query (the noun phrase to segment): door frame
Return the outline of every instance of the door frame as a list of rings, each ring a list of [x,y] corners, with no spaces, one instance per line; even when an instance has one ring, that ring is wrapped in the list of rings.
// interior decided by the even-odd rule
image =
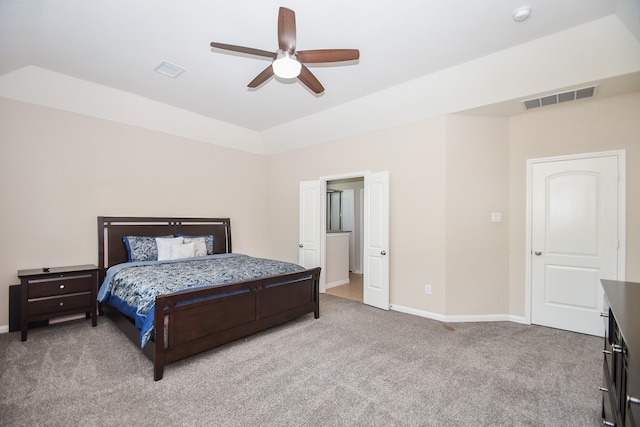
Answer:
[[[321,194],[320,209],[321,213],[320,220],[321,227],[320,236],[321,247],[320,254],[320,266],[323,273],[326,269],[326,247],[325,243],[326,239],[326,213],[327,209],[325,196],[327,187],[327,182],[330,181],[355,178],[363,178],[372,172],[368,171],[364,171],[326,176],[322,176],[319,178],[320,184],[320,196]],[[321,273],[320,288],[320,293],[326,293],[326,276]]]
[[[526,234],[525,257],[525,314],[524,319],[526,324],[531,324],[532,318],[532,276],[531,255],[533,250],[532,245],[532,201],[533,191],[532,172],[534,164],[551,162],[615,156],[618,162],[618,211],[619,239],[617,263],[617,272],[618,280],[625,280],[626,264],[626,151],[622,149],[620,150],[615,150],[580,154],[528,159],[526,168]]]

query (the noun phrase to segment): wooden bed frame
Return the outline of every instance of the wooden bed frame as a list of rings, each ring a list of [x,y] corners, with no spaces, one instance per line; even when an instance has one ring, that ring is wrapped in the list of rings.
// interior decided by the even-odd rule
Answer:
[[[219,286],[187,291],[156,297],[155,310],[155,330],[160,332],[142,350],[154,363],[154,377],[156,381],[162,379],[165,364],[175,361],[286,322],[311,312],[319,319],[319,285],[320,267],[309,270]],[[172,234],[201,235],[215,235],[214,254],[231,253],[230,218],[192,218],[114,217],[98,216],[99,284],[103,282],[107,269],[112,265],[127,262],[128,256],[123,237],[129,235],[154,237]],[[105,304],[101,304],[100,311],[105,314],[139,347],[140,332],[135,326],[133,320]]]

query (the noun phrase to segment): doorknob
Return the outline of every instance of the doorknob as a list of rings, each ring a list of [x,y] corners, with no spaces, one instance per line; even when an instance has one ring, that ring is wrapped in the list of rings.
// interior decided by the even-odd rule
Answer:
[[[381,251],[381,255],[385,256],[386,255],[386,251],[382,250],[384,251]]]
[[[303,244],[299,244],[299,248],[303,248]]]
[[[543,253],[540,251],[536,251],[533,253],[537,256],[539,256]]]

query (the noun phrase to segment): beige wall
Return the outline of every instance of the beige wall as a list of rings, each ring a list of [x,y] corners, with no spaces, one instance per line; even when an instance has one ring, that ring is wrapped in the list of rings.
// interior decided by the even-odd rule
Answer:
[[[481,315],[506,314],[508,310],[508,244],[508,119],[467,116],[449,116],[381,131],[270,157],[270,191],[279,190],[272,198],[276,203],[269,206],[287,216],[271,218],[280,239],[273,238],[275,256],[296,260],[298,232],[292,224],[297,225],[298,182],[342,173],[389,170],[390,174],[390,299],[392,305],[443,315]],[[491,212],[503,212],[504,223],[495,224],[490,222]],[[432,284],[432,296],[424,293],[424,284]],[[288,170],[287,165],[304,163],[306,165]]]
[[[270,190],[288,188],[290,192],[281,196],[271,208],[289,212],[288,218],[275,219],[279,235],[287,238],[276,242],[274,255],[297,259],[297,230],[288,224],[297,224],[297,186],[299,181],[318,179],[323,176],[369,170],[373,171],[390,170],[390,298],[392,305],[438,314],[463,315],[506,314],[508,309],[508,266],[505,261],[508,256],[508,119],[456,115],[421,122],[270,157]],[[287,170],[286,164],[304,162],[306,158],[314,160],[293,174]],[[504,223],[490,223],[491,212],[503,212]],[[424,284],[432,284],[432,296],[424,293]]]
[[[616,97],[573,102],[562,105],[546,107],[510,118],[509,153],[509,198],[510,202],[509,243],[510,247],[509,300],[510,312],[515,315],[524,315],[525,290],[523,282],[525,274],[525,250],[526,159],[623,149],[626,150],[626,204],[626,280],[640,281],[640,92]]]
[[[266,157],[255,155],[120,124],[0,98],[0,233],[0,327],[8,322],[7,286],[17,282],[16,269],[97,262],[95,219],[96,215],[142,215],[227,216],[232,217],[235,251],[297,262],[298,238],[298,182],[354,172],[389,170],[391,188],[390,235],[391,304],[446,316],[524,315],[526,159],[625,148],[627,155],[627,279],[640,281],[640,143],[640,92],[618,97],[575,102],[504,118],[455,115],[435,118]],[[491,223],[490,212],[503,212],[503,223]],[[433,295],[424,295],[424,283],[433,285]]]
[[[525,113],[509,118],[455,115],[415,123],[269,157],[269,184],[273,256],[297,260],[298,182],[304,180],[315,180],[321,177],[366,170],[389,170],[391,183],[391,261],[390,296],[393,305],[454,317],[495,315],[521,319],[525,314],[525,233],[526,159],[616,149],[627,149],[627,280],[640,280],[640,241],[640,172],[637,167],[640,161],[640,92],[623,96],[564,104]],[[491,223],[491,212],[502,212],[503,223]],[[433,285],[433,295],[425,296],[423,284]]]
[[[508,225],[509,221],[508,206],[508,118],[452,115],[447,118],[446,152],[446,315],[485,315],[506,314],[508,310]],[[502,223],[494,223],[490,219],[493,212],[502,213]]]
[[[108,121],[0,98],[0,248],[0,327],[8,324],[8,286],[17,283],[16,270],[40,267],[97,263],[97,240],[96,219],[97,215],[152,216],[222,216],[231,218],[235,251],[265,256],[267,252],[267,172],[265,157]]]
[[[445,299],[444,250],[444,185],[445,159],[444,142],[446,121],[443,117],[375,132],[348,139],[314,146],[269,157],[269,185],[273,257],[298,261],[298,190],[300,181],[315,180],[323,177],[369,170],[373,172],[386,170],[390,172],[390,291],[391,303],[436,312],[443,312]],[[428,283],[433,285],[433,296],[424,295],[424,285]]]

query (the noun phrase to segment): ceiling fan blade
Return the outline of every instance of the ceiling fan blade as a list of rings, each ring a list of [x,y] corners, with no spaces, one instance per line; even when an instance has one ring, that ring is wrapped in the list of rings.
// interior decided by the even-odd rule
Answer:
[[[259,86],[265,82],[271,77],[274,75],[273,69],[271,65],[270,65],[264,70],[249,83],[248,86],[250,88],[255,88]]]
[[[275,57],[275,53],[257,49],[240,46],[226,44],[214,42],[210,42],[211,47],[237,52],[253,55],[267,57],[272,59]]]
[[[298,78],[300,81],[302,83],[315,93],[318,94],[322,93],[324,91],[324,87],[322,85],[319,81],[305,65],[302,65],[301,72]]]
[[[278,18],[278,39],[279,49],[293,54],[295,52],[296,42],[296,31],[295,12],[291,10],[280,6]]]
[[[297,58],[300,62],[307,63],[326,63],[346,61],[355,60],[359,59],[359,50],[355,49],[327,49],[325,50],[314,50],[300,51],[296,53]]]

